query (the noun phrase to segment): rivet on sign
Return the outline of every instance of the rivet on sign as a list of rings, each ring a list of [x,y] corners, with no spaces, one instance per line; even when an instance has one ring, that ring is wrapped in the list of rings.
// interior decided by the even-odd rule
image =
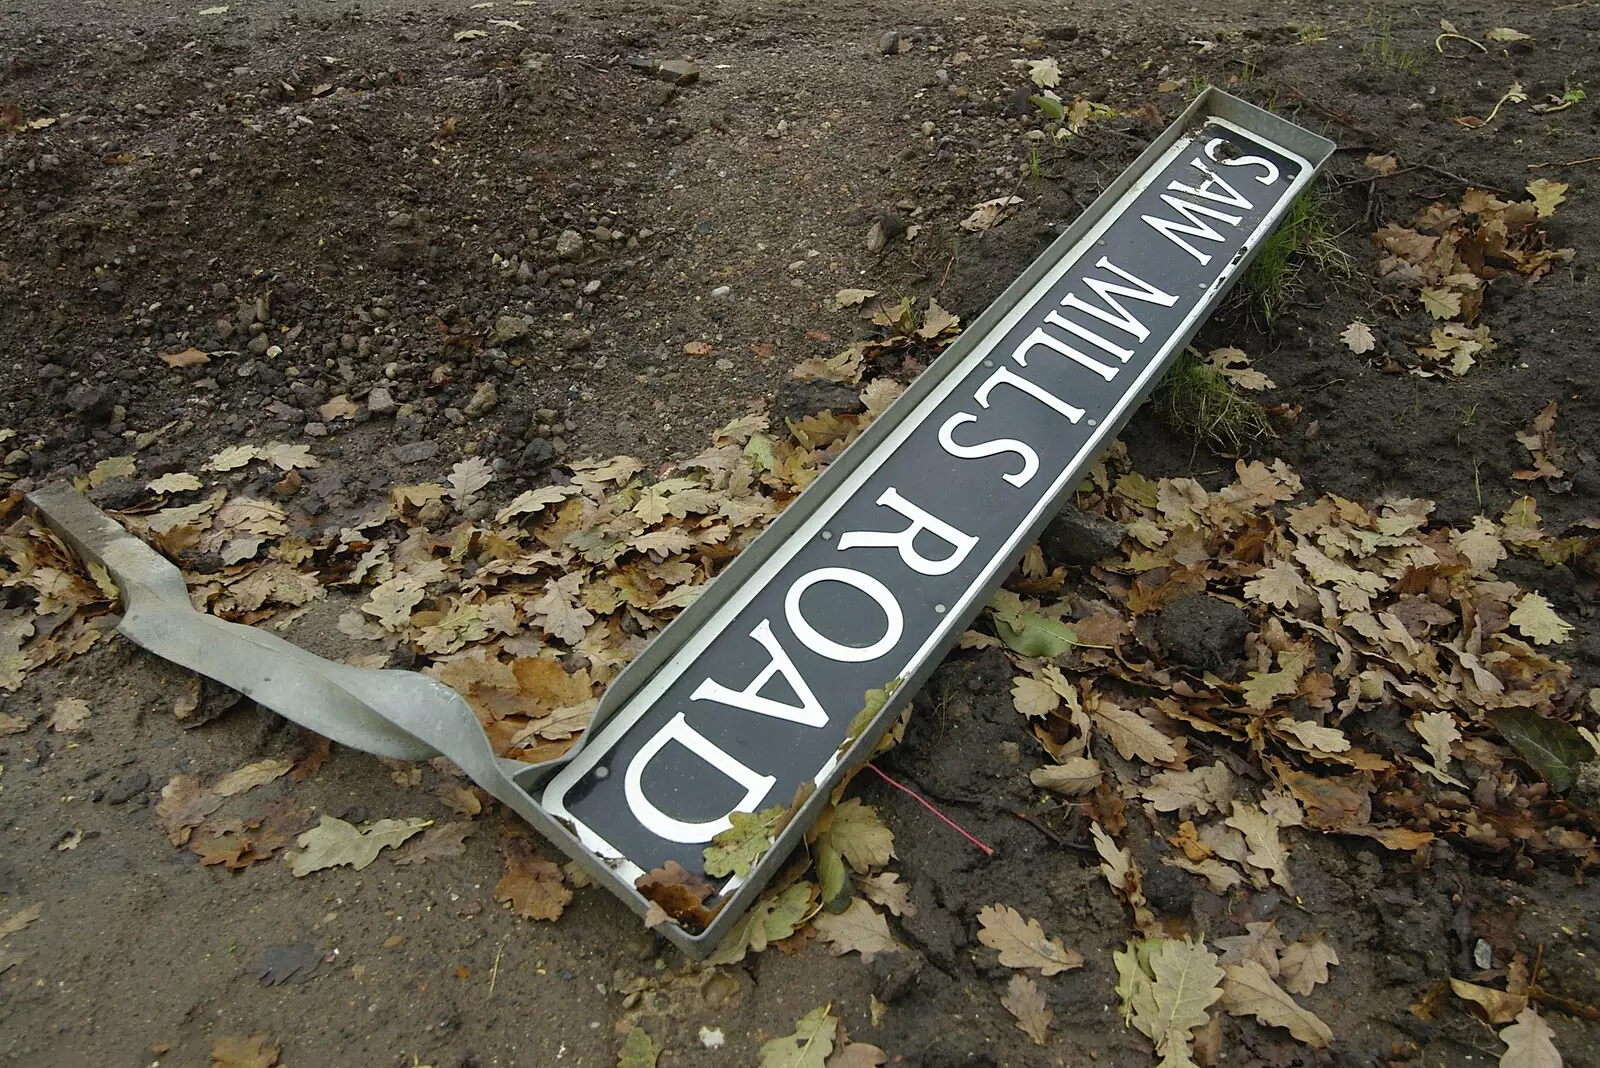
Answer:
[[[1092,418],[1085,420],[1089,426],[1097,426],[1097,420]]]
[[[991,368],[995,366],[994,361],[990,360],[984,360],[984,367],[991,367]]]
[[[831,531],[822,531],[820,537],[824,540],[831,540],[832,536]]]
[[[946,606],[943,604],[936,604],[935,609],[936,613],[943,614],[946,610]]]
[[[593,777],[598,780],[607,778],[609,775],[609,768],[604,766],[598,766],[593,769]]]

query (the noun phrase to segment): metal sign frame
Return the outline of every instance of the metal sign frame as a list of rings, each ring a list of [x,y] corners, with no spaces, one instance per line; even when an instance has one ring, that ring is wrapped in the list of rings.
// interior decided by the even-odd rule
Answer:
[[[121,590],[125,611],[119,631],[150,651],[224,683],[304,726],[365,751],[409,760],[444,755],[589,871],[641,916],[651,905],[633,886],[642,870],[570,813],[568,793],[597,763],[691,663],[784,564],[825,532],[824,524],[841,509],[955,386],[964,382],[1008,334],[1085,255],[1208,125],[1239,134],[1297,168],[1292,180],[1228,259],[1200,283],[1202,294],[1165,333],[1129,388],[1112,392],[1068,462],[1049,469],[1049,490],[1036,500],[952,603],[937,605],[937,623],[900,672],[894,693],[860,734],[835,751],[818,772],[815,787],[747,877],[723,883],[714,920],[698,934],[668,922],[658,930],[693,958],[710,954],[828,804],[833,787],[872,753],[878,741],[1080,481],[1100,450],[1112,440],[1332,153],[1333,142],[1215,89],[1207,88],[1016,281],[609,685],[583,738],[559,760],[536,765],[495,756],[471,707],[455,691],[414,671],[356,669],[319,658],[267,632],[221,620],[192,608],[177,568],[65,485],[46,487],[28,496],[48,522],[82,557],[105,567]],[[1210,259],[1184,239],[1200,230],[1143,219],[1201,265]],[[1044,343],[1110,382],[1115,372],[1060,341]],[[1198,156],[1192,163],[1210,177],[1202,191],[1218,180]],[[1220,166],[1259,162],[1210,156]],[[1217,207],[1187,206],[1220,219]],[[847,723],[855,710],[833,709]]]

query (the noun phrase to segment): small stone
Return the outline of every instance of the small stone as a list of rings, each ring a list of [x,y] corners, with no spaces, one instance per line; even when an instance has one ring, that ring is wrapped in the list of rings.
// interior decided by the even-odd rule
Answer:
[[[532,329],[532,322],[525,316],[502,315],[498,318],[487,339],[487,345],[498,346],[526,337]]]
[[[305,425],[302,432],[307,436],[317,438],[326,437],[328,433],[326,425],[320,422],[310,422]]]
[[[727,285],[723,285],[715,287],[711,291],[711,296],[716,299],[728,299],[731,295],[731,286]]]
[[[587,282],[583,287],[582,291],[585,296],[591,296],[595,294],[600,290],[602,283],[600,279],[594,279]]]
[[[384,387],[376,387],[369,391],[366,402],[368,410],[375,415],[385,415],[393,413],[396,409],[397,405],[390,390]]]
[[[498,391],[493,381],[484,381],[477,386],[463,413],[467,419],[476,418],[492,410],[498,403]]]
[[[264,332],[251,338],[246,347],[248,352],[254,355],[265,355],[269,345],[269,338]]]
[[[576,259],[582,251],[584,242],[582,236],[577,231],[569,229],[563,231],[558,238],[555,251],[560,259]]]
[[[529,260],[521,260],[515,273],[515,280],[520,284],[532,284],[536,279],[536,269]]]
[[[1050,564],[1063,564],[1079,567],[1086,567],[1105,557],[1118,552],[1126,535],[1126,527],[1097,514],[1069,507],[1063,509],[1047,527],[1040,537],[1040,547]]]
[[[106,801],[112,805],[124,804],[148,790],[151,784],[151,777],[147,771],[140,770],[120,779],[106,791]]]
[[[879,53],[885,55],[891,55],[898,54],[901,50],[901,46],[904,39],[899,30],[889,30],[882,35],[879,42]]]
[[[677,86],[687,86],[695,83],[700,75],[699,68],[693,63],[686,61],[675,60],[661,63],[656,72],[656,76]]]
[[[433,459],[439,451],[439,442],[431,440],[395,446],[391,453],[396,463],[418,463]]]
[[[629,67],[638,72],[652,76],[656,74],[660,65],[659,61],[652,57],[636,55],[628,58],[626,62]]]
[[[400,212],[389,218],[386,224],[389,229],[398,230],[406,230],[411,228],[413,224],[413,217],[408,213]]]
[[[89,422],[100,423],[108,422],[113,414],[114,404],[109,392],[103,387],[81,383],[69,389],[66,395],[66,404],[71,411]]]

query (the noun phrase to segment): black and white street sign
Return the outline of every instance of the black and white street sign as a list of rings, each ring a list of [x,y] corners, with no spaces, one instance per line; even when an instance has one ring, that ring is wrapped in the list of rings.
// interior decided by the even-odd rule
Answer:
[[[622,703],[603,715],[572,759],[533,792],[540,806],[564,826],[617,890],[644,911],[633,880],[670,860],[698,873],[710,839],[729,826],[728,814],[787,804],[808,781],[819,789],[747,879],[722,886],[731,899],[706,934],[673,933],[690,952],[707,953],[804,831],[852,760],[861,760],[916,686],[931,672],[1192,334],[1332,150],[1330,142],[1218,92],[1208,91],[775,525],[656,642],[661,648],[632,667]],[[897,679],[903,683],[863,737],[839,753],[867,692]]]

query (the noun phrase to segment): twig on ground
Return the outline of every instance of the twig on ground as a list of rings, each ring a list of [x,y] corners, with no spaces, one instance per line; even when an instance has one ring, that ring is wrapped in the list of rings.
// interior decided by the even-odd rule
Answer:
[[[1528,164],[1528,169],[1541,169],[1551,167],[1565,167],[1600,162],[1600,156],[1593,156],[1564,162],[1552,161]]]

